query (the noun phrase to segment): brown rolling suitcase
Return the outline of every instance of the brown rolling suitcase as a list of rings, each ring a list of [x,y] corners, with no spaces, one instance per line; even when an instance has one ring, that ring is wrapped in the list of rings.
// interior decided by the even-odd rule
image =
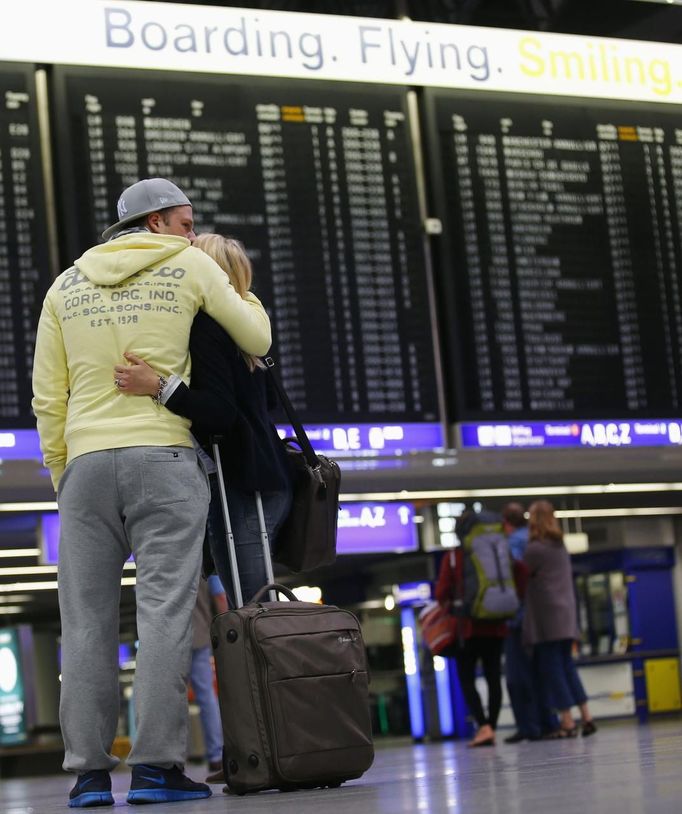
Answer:
[[[352,613],[335,607],[297,601],[291,590],[273,583],[269,544],[259,492],[255,496],[269,581],[248,605],[220,614],[212,622],[211,633],[224,738],[223,766],[228,790],[240,794],[274,788],[283,790],[341,785],[344,781],[360,777],[370,766],[374,756],[369,709],[367,657],[358,621]],[[214,444],[236,601],[242,605],[236,557],[218,449]],[[290,601],[275,601],[276,592],[286,595]],[[269,591],[272,598],[263,602]]]

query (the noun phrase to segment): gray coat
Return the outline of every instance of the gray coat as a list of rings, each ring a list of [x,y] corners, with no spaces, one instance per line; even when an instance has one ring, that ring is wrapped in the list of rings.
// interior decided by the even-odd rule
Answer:
[[[537,643],[579,638],[576,602],[572,577],[570,557],[562,541],[549,540],[530,540],[525,553],[524,561],[529,571],[529,575],[525,601],[525,612],[523,624],[523,640],[526,645],[533,645]]]

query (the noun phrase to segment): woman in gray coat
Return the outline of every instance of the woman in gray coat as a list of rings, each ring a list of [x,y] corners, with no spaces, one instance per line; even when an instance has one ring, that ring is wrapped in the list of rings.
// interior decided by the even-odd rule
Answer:
[[[579,706],[582,717],[582,732],[585,737],[597,731],[587,704],[587,697],[572,657],[573,642],[578,638],[577,611],[570,558],[563,542],[563,534],[556,520],[552,504],[547,501],[536,501],[529,508],[529,542],[523,559],[529,572],[523,628],[524,644],[533,646],[533,662],[545,701],[560,713],[560,728],[549,737],[574,737],[579,732],[571,713],[572,706]]]

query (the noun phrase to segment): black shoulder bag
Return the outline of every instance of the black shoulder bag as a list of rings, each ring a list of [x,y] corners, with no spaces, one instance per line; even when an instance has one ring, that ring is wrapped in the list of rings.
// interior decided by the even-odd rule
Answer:
[[[335,461],[315,453],[286,393],[273,370],[275,363],[269,356],[265,362],[280,401],[294,430],[296,438],[286,438],[284,441],[293,481],[293,499],[289,514],[276,537],[273,559],[295,572],[308,571],[334,562],[336,558],[336,544],[341,470]]]

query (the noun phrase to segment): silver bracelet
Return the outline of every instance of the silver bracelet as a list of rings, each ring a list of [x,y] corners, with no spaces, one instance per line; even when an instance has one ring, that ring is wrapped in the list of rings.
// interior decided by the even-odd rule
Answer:
[[[159,374],[159,383],[158,390],[155,396],[152,397],[152,400],[158,405],[160,405],[164,389],[168,382],[165,376]]]

